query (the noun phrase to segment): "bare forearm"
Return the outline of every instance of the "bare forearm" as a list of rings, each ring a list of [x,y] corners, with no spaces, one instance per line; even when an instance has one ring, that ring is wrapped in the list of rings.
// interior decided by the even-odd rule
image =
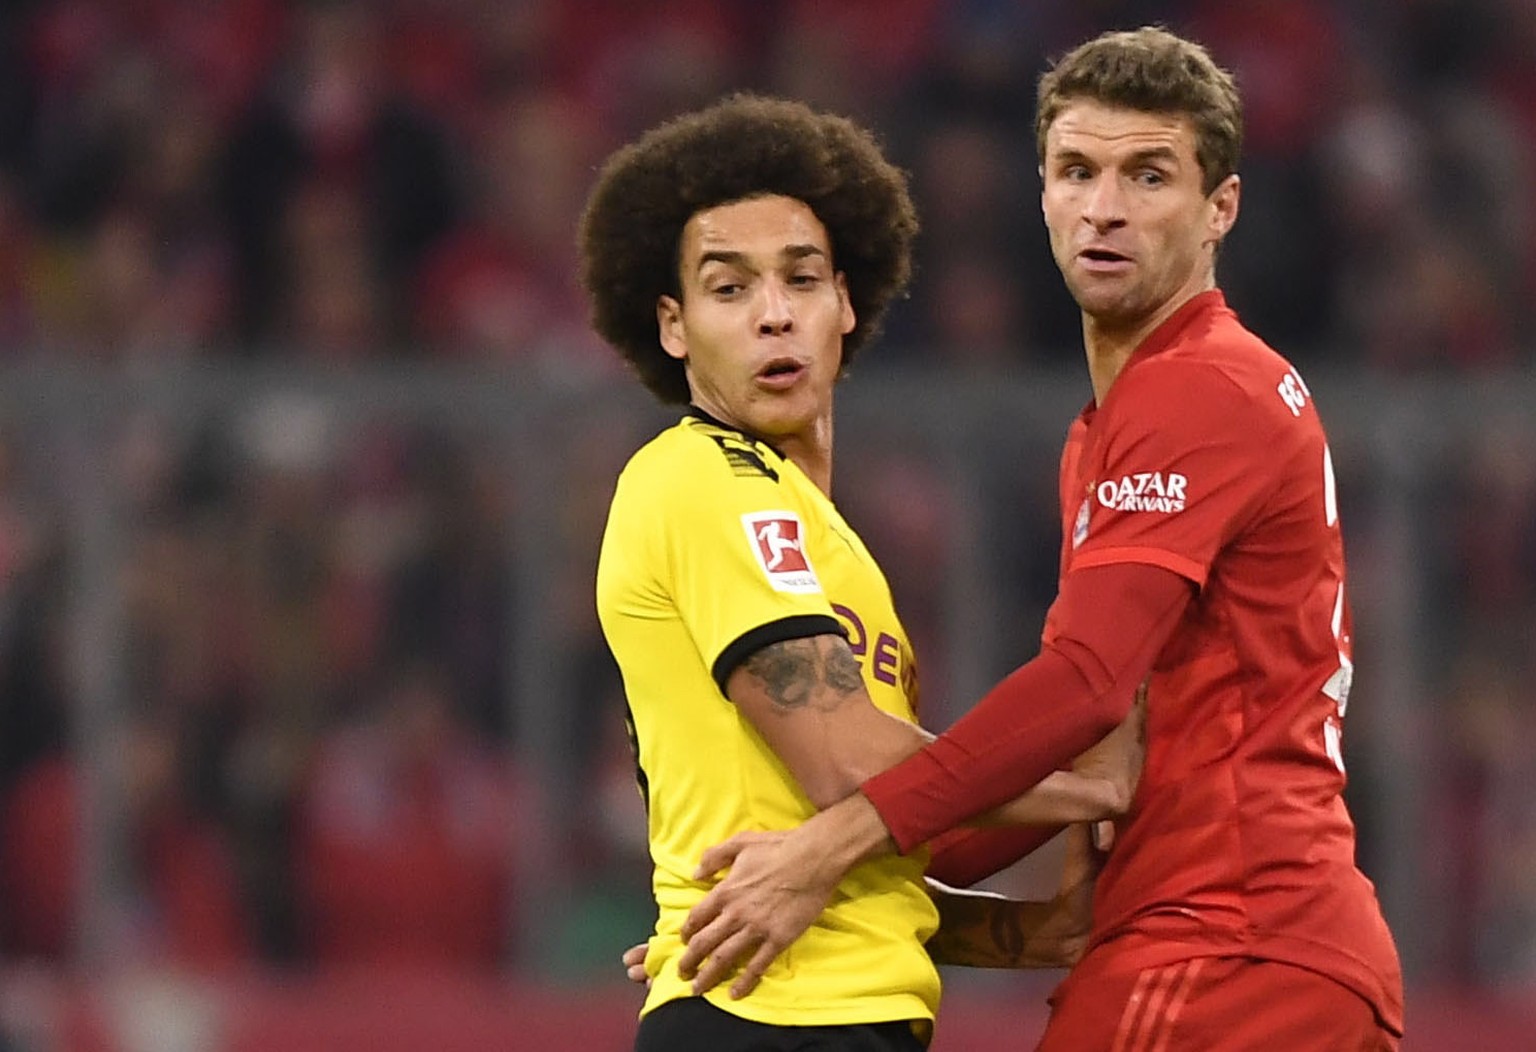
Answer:
[[[862,793],[855,792],[845,799],[813,816],[790,835],[800,848],[801,857],[832,885],[859,863],[869,859],[896,853],[896,848],[878,812]]]
[[[832,761],[825,766],[819,792],[807,794],[819,808],[825,808],[855,794],[864,781],[914,755],[935,736],[918,725],[871,707],[870,712],[853,727],[841,731],[827,746]]]
[[[824,635],[781,641],[767,646],[744,659],[727,680],[727,695],[790,771],[810,802],[820,810],[854,793],[862,782],[912,756],[935,737],[915,724],[880,709],[870,700],[856,660],[841,636]]]
[[[1067,967],[1080,955],[1087,937],[1087,926],[1076,922],[1059,898],[1048,902],[1014,900],[984,892],[961,892],[930,880],[929,888],[940,915],[940,927],[926,944],[930,955],[937,964],[987,968],[1032,968]]]
[[[1068,772],[1055,772],[1028,792],[982,816],[979,822],[985,824],[1033,825],[1057,825],[1114,817],[1124,813],[1129,804],[1129,798],[1120,785],[1109,779]]]

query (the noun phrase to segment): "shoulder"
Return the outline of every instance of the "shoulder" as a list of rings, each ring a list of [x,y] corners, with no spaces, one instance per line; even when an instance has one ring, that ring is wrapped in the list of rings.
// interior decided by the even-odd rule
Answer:
[[[691,514],[706,506],[728,506],[744,496],[742,490],[778,489],[785,463],[771,447],[735,431],[689,417],[657,435],[633,455],[620,474],[614,497],[613,515],[644,513],[664,517],[668,508]]]
[[[655,483],[700,475],[719,480],[733,477],[766,479],[771,482],[778,482],[783,461],[772,448],[739,432],[692,418],[687,418],[658,435],[634,454],[620,477]]]
[[[1262,433],[1270,425],[1279,425],[1294,414],[1291,388],[1304,389],[1304,385],[1288,361],[1252,333],[1234,322],[1202,331],[1163,352],[1131,365],[1117,381],[1116,416],[1160,419],[1170,424],[1212,422],[1242,426]]]

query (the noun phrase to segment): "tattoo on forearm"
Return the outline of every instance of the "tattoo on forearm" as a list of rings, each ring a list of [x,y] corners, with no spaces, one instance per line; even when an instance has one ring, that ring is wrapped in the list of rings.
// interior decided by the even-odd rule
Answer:
[[[990,912],[988,927],[991,943],[1001,958],[1012,966],[1023,960],[1027,940],[1015,915],[1004,909],[995,909]]]
[[[814,652],[808,640],[800,639],[785,641],[767,646],[754,653],[743,662],[743,670],[759,680],[775,704],[784,708],[801,708],[809,700],[814,682]]]
[[[863,687],[858,663],[841,639],[804,638],[781,641],[762,648],[746,659],[740,667],[759,681],[776,706],[785,709],[800,709],[822,697],[822,704],[834,705]],[[830,688],[830,695],[817,690],[824,686]]]
[[[1059,909],[1059,902],[1006,902],[943,893],[934,897],[940,911],[941,924],[926,946],[935,963],[990,968],[1059,967],[1071,962],[1086,937],[1086,927],[1078,926]]]
[[[825,681],[833,690],[844,696],[857,692],[863,688],[863,682],[857,660],[841,641],[830,641],[825,644],[827,651],[824,665]]]

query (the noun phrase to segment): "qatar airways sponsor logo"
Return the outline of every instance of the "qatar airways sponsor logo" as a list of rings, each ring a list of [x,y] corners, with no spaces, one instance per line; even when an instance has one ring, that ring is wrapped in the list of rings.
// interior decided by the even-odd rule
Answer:
[[[1101,505],[1112,510],[1127,512],[1152,512],[1168,514],[1184,511],[1187,501],[1187,476],[1172,472],[1142,472],[1126,475],[1117,480],[1107,479],[1097,485],[1096,496]]]

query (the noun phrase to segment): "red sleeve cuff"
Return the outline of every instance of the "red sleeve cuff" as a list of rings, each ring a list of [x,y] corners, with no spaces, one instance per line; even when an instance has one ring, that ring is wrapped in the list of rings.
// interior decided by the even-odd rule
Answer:
[[[1135,690],[1178,623],[1193,593],[1189,580],[1167,567],[1128,562],[1073,571],[1065,580],[1057,605],[1058,633],[1039,655],[1001,681],[945,733],[909,759],[863,783],[862,789],[903,853],[1024,793],[1107,735],[1129,712]]]
[[[1130,692],[1118,713],[1096,704],[1095,693],[1071,661],[1051,647],[998,684],[952,728],[912,757],[866,781],[861,787],[903,853],[964,822],[1017,797],[1105,736],[1129,710]]]
[[[1046,843],[1060,831],[1060,826],[998,826],[997,827],[956,829],[942,835],[931,843],[931,857],[926,874],[952,887],[968,887],[1004,869]]]

